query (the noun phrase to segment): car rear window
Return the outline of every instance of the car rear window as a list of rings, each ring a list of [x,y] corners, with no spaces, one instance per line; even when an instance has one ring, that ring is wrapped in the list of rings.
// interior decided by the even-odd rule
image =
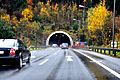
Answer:
[[[0,48],[9,48],[17,46],[16,45],[16,40],[12,39],[0,39]]]
[[[61,43],[63,44],[61,45],[68,46],[68,43]]]

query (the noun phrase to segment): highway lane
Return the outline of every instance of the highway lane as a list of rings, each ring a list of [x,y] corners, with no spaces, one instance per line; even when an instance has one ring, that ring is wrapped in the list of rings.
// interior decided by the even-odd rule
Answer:
[[[61,65],[62,66],[60,66],[56,69],[59,69],[55,72],[54,73],[51,77],[53,78],[49,80],[94,80],[93,76],[92,75],[87,68],[80,59],[76,56],[74,52],[70,50],[65,50],[64,57],[64,59]]]
[[[108,62],[106,61],[110,61],[110,66],[113,65],[113,66],[111,66],[118,70],[117,71],[119,72],[119,64],[116,62],[117,60],[119,63],[119,58],[118,60],[117,58],[115,62],[112,62],[110,57],[106,56],[103,55],[99,56],[99,54],[93,55],[93,53],[88,51],[82,50],[77,50],[77,52],[72,50],[73,49],[69,49],[53,48],[48,48],[43,50],[33,51],[32,54],[31,64],[30,66],[28,65],[24,66],[21,70],[16,69],[12,67],[1,67],[0,70],[0,80],[119,80],[116,76],[112,74],[108,71],[97,64],[80,53],[83,53],[95,59],[100,61],[101,62],[105,64]],[[100,60],[104,58],[105,58],[105,61]],[[115,64],[117,65],[115,67],[114,64]],[[111,69],[115,70],[113,68]]]
[[[0,80],[12,80],[11,78],[9,77],[14,77],[14,79],[12,79],[14,80],[18,79],[19,80],[19,78],[20,78],[22,77],[18,75],[23,75],[23,76],[27,74],[29,72],[29,68],[31,70],[35,70],[33,69],[37,70],[39,70],[34,68],[34,62],[35,63],[36,63],[35,66],[38,66],[39,67],[37,63],[36,62],[40,61],[41,61],[46,57],[58,51],[58,49],[48,48],[43,50],[32,51],[31,61],[31,65],[30,66],[28,65],[24,66],[21,70],[15,69],[15,68],[10,66],[6,66],[0,67]],[[33,80],[35,79],[31,79],[29,80]],[[29,74],[31,74],[30,72]],[[21,80],[23,80],[22,78]]]

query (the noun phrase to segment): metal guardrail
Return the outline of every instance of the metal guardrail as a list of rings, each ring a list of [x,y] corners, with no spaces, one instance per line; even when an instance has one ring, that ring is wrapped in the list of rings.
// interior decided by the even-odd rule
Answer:
[[[93,47],[88,47],[88,49],[93,51],[102,53],[106,54],[106,52],[107,50],[110,56],[111,52],[115,57],[118,51],[119,53],[120,51],[120,49],[107,48],[103,48]]]
[[[43,49],[49,47],[47,46],[41,46],[37,47],[34,46],[27,48],[32,51],[33,50],[38,50]]]

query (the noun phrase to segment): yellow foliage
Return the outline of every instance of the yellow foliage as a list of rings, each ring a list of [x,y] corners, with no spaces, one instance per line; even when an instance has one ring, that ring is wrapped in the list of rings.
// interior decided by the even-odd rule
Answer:
[[[0,20],[1,19],[8,22],[10,21],[10,15],[6,14],[4,14],[0,16]]]
[[[46,7],[44,5],[41,9],[40,14],[42,17],[44,15],[49,16],[49,13]]]
[[[46,2],[48,3],[44,5],[42,2],[39,2],[38,5],[40,8],[41,6],[39,14],[42,16],[49,16],[50,5],[50,1],[49,0]]]
[[[73,12],[77,11],[77,6],[78,5],[74,4],[72,9],[74,10],[72,10]]]
[[[88,20],[87,18],[88,24],[88,30],[93,31],[93,32],[97,29],[102,29],[103,24],[104,25],[107,18],[109,14],[109,13],[106,8],[105,5],[104,6],[101,2],[99,5],[94,8],[90,9],[88,12]]]
[[[55,14],[58,14],[58,4],[55,4],[54,11],[55,9]]]
[[[24,22],[28,21],[28,18],[21,18],[20,21],[21,22],[19,23]]]
[[[31,8],[25,8],[22,12],[22,14],[26,21],[27,20],[32,20],[33,16],[33,12],[32,12]]]
[[[120,33],[116,33],[115,36],[116,41],[119,41],[120,43]]]
[[[38,6],[41,6],[45,4],[42,2],[38,2]]]
[[[51,7],[50,4],[50,0],[48,0],[46,5],[48,8]]]
[[[32,22],[31,26],[34,31],[38,31],[39,29],[39,27],[40,23],[35,21],[33,22]]]
[[[39,13],[38,9],[35,5],[34,9],[34,13]]]
[[[12,25],[17,26],[18,26],[18,21],[16,16],[12,16],[11,21]]]
[[[86,2],[86,0],[82,1],[85,2]]]

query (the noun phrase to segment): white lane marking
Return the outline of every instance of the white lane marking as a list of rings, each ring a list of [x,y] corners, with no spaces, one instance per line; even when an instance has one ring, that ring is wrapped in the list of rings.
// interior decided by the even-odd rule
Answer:
[[[59,50],[52,55],[55,55],[61,50]]]
[[[31,58],[36,58],[36,56],[31,56]]]
[[[97,61],[100,62],[104,62],[102,61]],[[89,62],[93,62],[95,61],[91,61]]]
[[[56,55],[57,53],[56,52],[52,55]]]
[[[45,59],[44,61],[39,64],[40,65],[41,65],[45,64],[48,60],[49,59]]]
[[[108,71],[114,75],[118,78],[120,79],[120,74],[115,71],[104,65],[98,61],[97,61],[91,57],[83,53],[76,50],[74,50],[88,58],[94,62]]]
[[[73,61],[72,56],[66,56],[68,62],[69,61]]]

